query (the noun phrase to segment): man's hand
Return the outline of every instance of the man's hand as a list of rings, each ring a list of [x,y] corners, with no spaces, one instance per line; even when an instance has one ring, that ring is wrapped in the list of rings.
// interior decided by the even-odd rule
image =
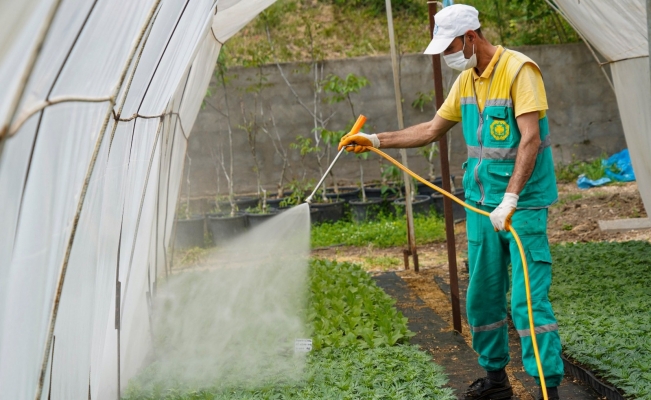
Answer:
[[[380,140],[376,134],[371,134],[371,135],[360,132],[351,136],[345,135],[341,140],[338,147],[339,152],[344,146],[350,146],[345,148],[349,152],[362,153],[368,151],[367,147],[371,147],[380,148]]]
[[[504,231],[510,226],[511,222],[511,218],[516,209],[519,196],[513,193],[508,193],[508,192],[504,194],[503,199],[501,203],[494,211],[490,213],[490,219],[495,231]]]

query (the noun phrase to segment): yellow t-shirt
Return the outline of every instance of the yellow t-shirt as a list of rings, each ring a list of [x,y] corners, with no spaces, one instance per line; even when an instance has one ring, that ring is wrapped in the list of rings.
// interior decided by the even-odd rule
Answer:
[[[548,107],[544,85],[541,73],[537,67],[530,63],[525,63],[514,80],[511,90],[511,95],[514,111],[516,118],[522,114],[534,111],[539,111],[539,118],[543,118],[546,114]],[[460,74],[452,87],[447,98],[436,114],[448,120],[457,122],[461,121],[460,93],[459,86]],[[475,88],[477,92],[478,104],[481,112],[487,98],[491,74],[496,63],[504,49],[498,45],[498,50],[489,64],[481,76],[478,76],[475,70],[472,71],[475,82]]]

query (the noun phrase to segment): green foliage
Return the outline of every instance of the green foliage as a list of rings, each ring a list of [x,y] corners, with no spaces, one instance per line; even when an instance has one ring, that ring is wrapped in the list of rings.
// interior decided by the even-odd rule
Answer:
[[[595,159],[591,161],[584,161],[574,160],[566,165],[559,164],[556,168],[556,177],[558,182],[565,183],[572,183],[576,181],[580,175],[584,174],[588,179],[595,180],[599,179],[605,176],[605,168],[602,164],[602,162],[605,157],[605,155],[600,158]]]
[[[307,180],[303,181],[294,179],[288,185],[288,187],[291,192],[284,200],[279,203],[279,207],[285,207],[302,203],[309,193],[313,190],[314,184],[313,180]]]
[[[418,147],[417,153],[425,157],[428,162],[431,162],[432,158],[437,155],[438,155],[439,151],[439,147],[434,144],[428,144],[430,145],[423,146],[419,148]]]
[[[243,58],[237,55],[257,46],[259,42],[267,42],[267,26],[274,43],[274,54],[280,62],[307,61],[314,57],[318,60],[388,54],[390,50],[386,30],[385,0],[321,0],[315,1],[293,0],[278,0],[250,24],[229,40],[230,64],[241,64]],[[460,0],[456,2],[473,5],[479,10],[483,33],[493,43],[508,46],[567,43],[579,41],[579,37],[569,25],[550,8],[544,0]],[[392,6],[397,47],[400,53],[422,53],[430,40],[430,34],[426,1],[416,0],[392,0]]]
[[[344,130],[335,130],[335,131],[322,128],[318,128],[319,133],[325,144],[330,146],[334,146],[338,144],[341,139],[348,131]]]
[[[331,93],[331,95],[325,99],[329,104],[338,103],[346,100],[350,100],[350,93],[358,93],[363,88],[369,85],[369,81],[365,77],[356,75],[351,73],[344,78],[342,78],[334,74],[329,74],[323,82],[323,88],[326,93]]]
[[[416,94],[416,98],[411,104],[412,108],[418,109],[423,112],[425,106],[433,101],[435,97],[435,91],[431,90],[430,92],[426,93],[419,91]]]
[[[554,261],[554,281],[550,295],[559,323],[561,336],[565,352],[579,362],[589,366],[631,398],[651,398],[651,296],[649,281],[651,274],[651,244],[644,242],[598,243],[555,245],[552,250]]]
[[[373,348],[384,346],[390,346],[407,341],[414,334],[407,329],[407,318],[394,308],[395,301],[376,285],[369,275],[359,265],[348,263],[340,263],[323,260],[315,260],[311,263],[310,308],[308,312],[308,320],[313,327],[313,347],[317,350],[327,347],[350,347]]]
[[[190,219],[192,215],[189,205],[189,201],[180,201],[177,207],[177,211],[176,215],[177,219]]]
[[[366,9],[368,13],[374,16],[382,15],[386,13],[386,0],[328,0],[337,6],[344,8],[358,8]],[[401,12],[416,15],[427,12],[427,7],[425,3],[415,0],[392,0],[392,11],[400,13]]]
[[[290,149],[298,150],[301,156],[304,157],[308,154],[318,151],[318,147],[313,146],[313,142],[311,138],[307,138],[299,135],[296,138],[294,142],[290,143]]]
[[[406,218],[385,215],[375,220],[358,224],[344,220],[333,223],[326,223],[311,227],[311,240],[313,248],[340,244],[365,247],[370,245],[381,248],[406,245],[407,241]],[[414,223],[416,240],[417,244],[428,243],[445,240],[445,230],[444,221],[438,216],[434,215],[428,216],[414,215]]]
[[[575,31],[544,0],[464,0],[463,3],[476,7],[480,14],[480,21],[482,25],[482,32],[492,41],[507,46],[514,46],[544,44],[551,44],[575,42],[580,39]]]
[[[286,399],[309,400],[340,399],[424,399],[453,400],[452,389],[443,387],[447,381],[441,367],[433,363],[429,354],[419,350],[417,346],[401,345],[392,347],[383,347],[372,349],[351,348],[329,349],[313,353],[308,356],[304,380],[297,383],[289,382],[270,368],[267,383],[258,387],[233,386],[226,382],[221,382],[208,389],[187,388],[181,387],[171,390],[147,390],[134,381],[130,383],[123,400],[213,400],[222,399],[237,400],[242,399],[253,400]],[[303,371],[295,371],[299,374]]]
[[[395,182],[399,182],[402,178],[402,172],[397,166],[393,165],[389,165],[383,169],[381,175],[385,180]]]

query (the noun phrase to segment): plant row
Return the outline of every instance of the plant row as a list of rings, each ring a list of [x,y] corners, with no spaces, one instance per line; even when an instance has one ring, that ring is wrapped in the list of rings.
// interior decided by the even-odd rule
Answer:
[[[633,399],[651,398],[651,244],[644,242],[598,243],[556,245],[552,249],[554,261],[554,281],[550,295],[559,323],[564,352],[576,361],[587,366]]]

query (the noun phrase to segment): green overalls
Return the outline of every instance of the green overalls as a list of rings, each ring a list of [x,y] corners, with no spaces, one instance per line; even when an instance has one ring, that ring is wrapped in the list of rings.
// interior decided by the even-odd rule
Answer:
[[[492,371],[504,368],[510,361],[507,330],[507,308],[506,295],[509,288],[509,276],[508,265],[512,265],[512,286],[511,309],[513,322],[521,338],[523,363],[527,373],[539,380],[531,341],[524,279],[519,250],[510,232],[495,232],[489,218],[469,211],[467,218],[468,250],[470,280],[467,296],[467,312],[473,338],[473,347],[479,354],[479,363],[484,369]],[[510,93],[514,79],[525,63],[535,63],[520,53],[505,49],[494,68],[490,80],[487,99],[477,99],[472,70],[464,71],[460,77],[460,94],[463,131],[468,148],[468,159],[464,166],[463,184],[467,202],[491,213],[501,202],[512,174],[521,136],[516,121]],[[529,269],[535,330],[547,386],[559,386],[564,373],[557,324],[548,296],[551,280],[551,258],[547,236],[547,209],[558,197],[549,136],[547,116],[539,120],[541,143],[533,172],[520,195],[517,210],[512,218],[512,225],[520,235],[526,254]],[[479,112],[478,101],[485,101],[484,113]]]

